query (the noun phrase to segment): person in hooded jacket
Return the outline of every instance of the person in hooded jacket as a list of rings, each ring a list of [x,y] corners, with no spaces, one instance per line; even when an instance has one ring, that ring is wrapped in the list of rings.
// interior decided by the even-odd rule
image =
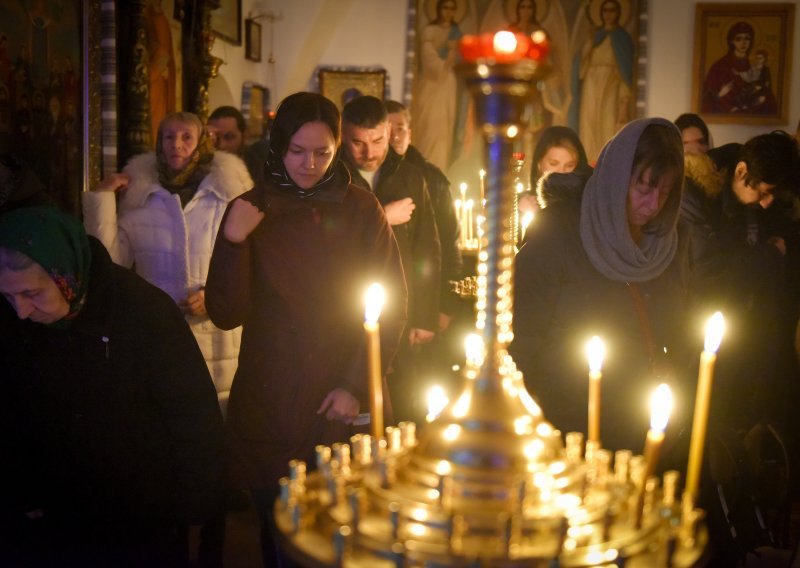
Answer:
[[[227,429],[233,479],[240,487],[250,489],[262,522],[262,549],[265,566],[283,566],[285,560],[275,546],[273,511],[279,478],[288,474],[288,461],[302,459],[313,468],[316,445],[348,441],[353,432],[353,422],[360,413],[368,412],[363,295],[373,281],[386,288],[387,302],[380,319],[382,361],[385,368],[397,348],[406,318],[406,288],[398,246],[380,204],[372,194],[351,184],[348,170],[339,159],[340,115],[334,103],[319,94],[301,92],[288,96],[278,108],[271,132],[267,182],[231,202],[215,245],[206,288],[208,310],[213,322],[225,330],[243,325],[242,347],[228,410]]]
[[[587,432],[588,367],[583,347],[595,334],[604,341],[608,354],[603,366],[601,442],[606,449],[640,448],[649,420],[646,401],[664,373],[664,348],[671,349],[682,303],[683,291],[677,225],[683,178],[683,155],[679,131],[670,121],[656,118],[631,121],[604,146],[593,174],[586,182],[585,173],[551,174],[542,186],[544,208],[528,229],[528,240],[515,259],[514,339],[509,349],[532,395],[540,401],[544,414],[559,430]]]
[[[15,311],[15,323],[0,343],[3,436],[0,449],[3,458],[0,503],[0,566],[91,566],[172,567],[188,563],[187,528],[214,520],[222,507],[222,419],[211,380],[201,354],[180,311],[166,294],[130,271],[114,264],[100,242],[87,236],[80,222],[50,206],[19,207],[0,216],[0,304]]]
[[[205,283],[214,242],[226,207],[230,200],[252,188],[253,183],[245,165],[240,158],[226,152],[216,152],[199,118],[192,113],[178,112],[166,116],[159,126],[155,151],[133,157],[121,173],[111,175],[90,191],[83,194],[84,223],[89,234],[99,239],[109,251],[114,261],[129,268],[169,294],[182,309],[203,353],[217,389],[220,406],[224,415],[236,366],[241,334],[239,329],[224,331],[212,325],[205,306]]]

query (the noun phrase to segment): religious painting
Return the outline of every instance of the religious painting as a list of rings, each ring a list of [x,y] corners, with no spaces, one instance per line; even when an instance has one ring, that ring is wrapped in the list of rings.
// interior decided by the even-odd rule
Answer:
[[[261,42],[261,25],[253,19],[247,19],[245,22],[246,26],[245,35],[245,57],[249,60],[257,62],[261,62],[261,53],[262,49]]]
[[[151,144],[155,144],[158,126],[164,117],[173,112],[182,110],[182,81],[183,74],[182,63],[182,33],[181,22],[168,16],[175,13],[175,4],[180,0],[147,0],[143,13],[147,39],[150,121],[149,127]]]
[[[457,45],[462,36],[508,30],[526,34],[544,31],[551,47],[547,62],[552,71],[539,85],[539,92],[528,110],[525,135],[521,139],[519,152],[530,155],[541,132],[550,125],[567,125],[578,132],[591,161],[595,160],[604,144],[622,125],[643,113],[644,90],[637,89],[637,78],[642,71],[637,62],[642,60],[640,21],[647,8],[644,0],[412,0],[415,28],[409,38],[407,68],[413,79],[405,94],[405,101],[411,105],[413,143],[427,158],[453,178],[476,177],[480,158],[480,141],[472,125],[470,102],[455,68],[459,61]]]
[[[241,0],[220,0],[219,7],[211,11],[211,26],[213,31],[217,36],[234,45],[242,45],[241,35],[242,7]]]
[[[243,84],[242,99],[242,113],[245,119],[246,126],[245,137],[245,143],[249,145],[263,138],[266,132],[268,124],[270,109],[270,91],[267,87],[253,83],[248,81]]]
[[[0,3],[0,136],[10,142],[13,154],[33,169],[57,204],[64,210],[74,214],[80,212],[79,195],[82,185],[82,52],[81,37],[82,3],[78,1],[50,0],[31,2],[18,0]]]
[[[712,123],[781,124],[788,122],[789,98],[795,5],[790,3],[775,4],[745,3],[706,4],[696,5],[693,80],[693,110],[701,114],[706,121]]]
[[[362,95],[370,95],[383,99],[385,95],[387,75],[385,69],[326,68],[318,69],[318,77],[321,94],[335,103],[340,111],[348,101]]]

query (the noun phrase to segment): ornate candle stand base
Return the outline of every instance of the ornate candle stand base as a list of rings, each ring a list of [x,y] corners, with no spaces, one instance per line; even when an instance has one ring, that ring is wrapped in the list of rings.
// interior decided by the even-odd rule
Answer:
[[[644,459],[625,450],[614,455],[577,433],[567,434],[566,445],[525,389],[523,380],[506,350],[511,338],[514,243],[511,222],[513,184],[509,164],[524,108],[545,70],[531,59],[499,65],[480,61],[460,68],[474,99],[476,115],[486,143],[487,188],[486,231],[482,239],[477,280],[477,321],[486,353],[469,356],[462,393],[417,436],[415,424],[405,423],[386,429],[385,440],[359,435],[346,444],[317,448],[317,471],[307,474],[304,462],[291,462],[289,477],[282,480],[282,494],[275,507],[277,525],[286,551],[304,566],[385,567],[487,567],[694,566],[701,562],[707,539],[700,512],[676,498],[679,473],[673,472],[646,480]]]

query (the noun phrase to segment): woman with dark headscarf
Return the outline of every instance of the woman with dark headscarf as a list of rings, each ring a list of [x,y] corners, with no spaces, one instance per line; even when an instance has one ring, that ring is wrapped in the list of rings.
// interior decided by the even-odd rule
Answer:
[[[184,537],[187,526],[208,522],[221,508],[222,420],[206,365],[182,315],[168,296],[130,271],[114,264],[100,242],[88,237],[79,221],[50,207],[23,207],[0,215],[0,302],[17,314],[9,335],[0,342],[2,396],[0,419],[4,433],[0,448],[4,460],[0,520],[0,566],[176,566],[188,560]]]
[[[679,273],[677,224],[683,179],[683,155],[677,127],[663,119],[640,119],[627,124],[603,149],[590,180],[579,174],[551,174],[543,183],[544,208],[528,231],[528,239],[516,258],[514,322],[514,340],[509,348],[532,394],[540,400],[545,414],[561,431],[586,431],[587,367],[582,348],[593,334],[602,337],[610,352],[603,370],[603,410],[602,441],[605,448],[616,449],[639,446],[648,423],[645,400],[655,384],[665,346],[672,350],[673,327],[678,325],[683,292]]]
[[[82,197],[86,231],[101,240],[117,263],[134,269],[140,275],[169,294],[182,309],[203,353],[216,386],[221,407],[224,413],[235,369],[240,340],[240,330],[222,331],[209,321],[205,306],[205,282],[213,246],[224,211],[229,201],[251,188],[253,184],[245,165],[237,156],[223,152],[215,152],[198,116],[180,111],[167,116],[159,126],[156,151],[131,158],[122,173],[112,175]]]
[[[207,306],[212,320],[224,330],[243,325],[242,346],[230,400],[227,425],[233,477],[240,486],[251,489],[262,520],[262,546],[267,567],[276,563],[272,529],[272,511],[280,477],[288,474],[288,460],[301,459],[313,466],[315,445],[348,441],[355,417],[366,409],[366,377],[362,347],[363,293],[371,282],[377,281],[387,289],[388,304],[381,318],[383,364],[390,363],[405,322],[406,288],[398,248],[383,210],[373,194],[351,184],[348,170],[338,158],[340,119],[336,105],[317,93],[296,93],[286,98],[279,107],[271,130],[266,182],[231,202],[215,246],[207,284]]]

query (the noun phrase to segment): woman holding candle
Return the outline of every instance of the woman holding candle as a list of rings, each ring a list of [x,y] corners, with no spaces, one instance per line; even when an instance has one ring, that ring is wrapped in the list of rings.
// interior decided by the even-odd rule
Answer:
[[[386,289],[388,300],[380,321],[383,368],[392,360],[405,320],[405,283],[397,245],[382,209],[373,195],[350,184],[349,174],[338,158],[341,119],[334,103],[316,93],[296,93],[286,98],[279,106],[271,132],[267,181],[231,203],[215,246],[206,289],[206,303],[213,322],[226,330],[243,324],[242,346],[228,411],[228,437],[234,481],[251,490],[262,520],[262,543],[267,566],[277,562],[270,531],[273,503],[278,491],[278,478],[287,474],[287,463],[294,458],[313,463],[315,445],[349,440],[353,419],[368,407],[362,295],[368,284],[379,281]]]
[[[531,393],[541,401],[545,415],[562,431],[587,431],[588,369],[581,350],[592,335],[600,336],[608,349],[602,372],[603,399],[601,441],[607,448],[637,447],[647,427],[648,415],[643,403],[656,378],[665,347],[671,350],[682,307],[683,286],[679,271],[677,223],[683,174],[683,156],[680,136],[675,126],[663,119],[643,119],[630,122],[604,147],[591,179],[577,173],[550,175],[543,184],[543,210],[528,232],[528,240],[516,258],[513,356]]]

